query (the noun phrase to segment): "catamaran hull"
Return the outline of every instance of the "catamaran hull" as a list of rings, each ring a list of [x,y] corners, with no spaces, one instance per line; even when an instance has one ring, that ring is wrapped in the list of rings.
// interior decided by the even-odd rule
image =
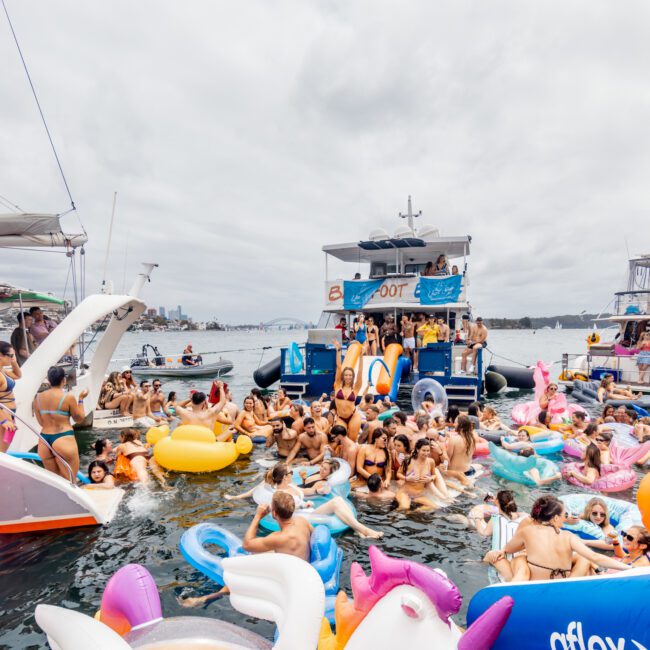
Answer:
[[[19,533],[103,524],[109,523],[115,515],[118,506],[124,495],[123,489],[118,488],[108,489],[84,489],[73,485],[59,476],[38,466],[5,454],[0,454],[0,483],[3,487],[3,497],[0,501],[0,534],[9,533]]]

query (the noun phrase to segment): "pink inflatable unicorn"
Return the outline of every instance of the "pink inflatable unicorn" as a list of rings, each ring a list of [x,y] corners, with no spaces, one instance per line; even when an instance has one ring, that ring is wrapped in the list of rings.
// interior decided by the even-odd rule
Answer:
[[[520,426],[537,424],[539,414],[542,410],[539,404],[540,399],[550,384],[550,366],[539,360],[534,370],[533,375],[535,386],[535,400],[516,405],[512,410],[511,415],[514,423]],[[574,412],[580,411],[586,413],[585,409],[578,405],[569,405],[564,394],[558,392],[549,399],[549,405],[547,411],[551,417],[551,423],[559,424],[569,419]]]

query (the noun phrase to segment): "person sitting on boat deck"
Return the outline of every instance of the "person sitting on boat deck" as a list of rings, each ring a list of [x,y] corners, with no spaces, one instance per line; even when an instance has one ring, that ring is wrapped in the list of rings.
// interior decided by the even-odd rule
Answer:
[[[408,510],[414,502],[426,510],[436,509],[439,505],[433,500],[448,501],[449,495],[445,483],[430,454],[430,442],[424,437],[416,443],[413,453],[404,460],[397,473],[397,478],[401,484],[396,495],[400,510]]]
[[[437,259],[433,271],[433,276],[440,276],[449,275],[449,268],[448,263],[444,254],[440,254]]]
[[[389,488],[392,475],[392,471],[389,453],[387,448],[388,442],[388,436],[386,431],[380,427],[374,430],[370,438],[370,443],[361,445],[358,451],[356,465],[356,473],[358,481],[367,481],[370,475],[375,474],[379,474],[383,481],[385,489]]]
[[[435,314],[429,314],[425,323],[417,328],[417,332],[422,336],[422,347],[425,348],[430,344],[438,343],[440,331],[437,324],[437,320]]]
[[[42,461],[44,468],[68,480],[76,480],[80,462],[78,448],[70,420],[79,423],[85,419],[83,404],[84,399],[88,394],[88,390],[84,389],[77,400],[71,392],[66,393],[64,389],[66,378],[64,370],[57,366],[51,366],[48,371],[47,376],[50,388],[38,394],[33,401],[34,413],[42,431],[38,444],[38,454]]]
[[[133,418],[134,422],[133,426],[147,429],[167,421],[166,418],[162,418],[154,415],[151,409],[150,398],[151,383],[147,380],[142,380],[140,384],[140,389],[135,393],[132,407],[133,411]]]
[[[357,488],[353,489],[354,496],[357,498],[361,498],[369,501],[378,500],[376,501],[388,502],[395,501],[396,495],[394,491],[385,488],[380,476],[375,473],[368,478],[366,485],[367,491],[362,488]]]
[[[459,275],[459,269],[457,265],[452,265],[451,274],[452,275]]]
[[[94,460],[89,465],[88,470],[89,488],[95,488],[112,489],[115,485],[114,478],[109,469],[108,465],[104,462],[100,460]]]
[[[467,416],[459,415],[456,420],[456,428],[455,432],[450,432],[447,442],[447,452],[449,459],[449,465],[444,475],[460,480],[463,485],[467,485],[471,484],[470,478],[477,472],[472,465],[472,459],[474,451],[476,447],[476,440],[471,422]]]
[[[29,311],[29,312],[32,317],[32,323],[29,329],[37,346],[41,344],[56,327],[56,323],[50,319],[46,320],[40,307],[32,306]]]
[[[450,328],[446,323],[444,317],[437,317],[437,325],[439,330],[438,341],[441,342],[449,342],[450,336]]]
[[[347,331],[347,322],[345,317],[341,317],[338,324],[334,328],[341,331],[341,336],[342,342],[349,342],[349,337]]]
[[[19,366],[24,364],[37,347],[36,343],[30,331],[33,320],[31,315],[27,312],[17,314],[18,325],[13,331],[10,338],[10,343],[16,354],[16,359]]]
[[[469,357],[472,356],[471,363],[476,371],[476,365],[478,350],[487,347],[488,330],[484,324],[482,317],[478,316],[474,325],[469,325],[468,336],[466,340],[466,349],[462,351],[461,360],[461,372],[467,372],[467,362]]]
[[[531,521],[529,525],[520,525],[511,540],[500,550],[494,550],[487,553],[484,560],[493,565],[506,582],[532,581],[586,576],[590,574],[592,563],[615,570],[624,570],[630,567],[619,561],[594,552],[589,548],[574,534],[560,529],[568,518],[564,504],[553,495],[545,495],[536,500],[531,510]],[[505,556],[526,551],[509,561]]]
[[[399,337],[393,314],[387,314],[383,323],[380,329],[380,348],[382,353],[385,353],[387,347],[392,344],[399,343]]]
[[[162,384],[160,379],[154,379],[152,383],[152,389],[150,393],[150,407],[154,416],[166,420],[170,419],[169,416],[165,410],[165,396],[162,390]]]
[[[287,459],[287,465],[290,465],[296,458],[303,449],[309,459],[308,465],[314,465],[319,464],[324,457],[328,440],[327,436],[323,433],[317,430],[314,420],[309,416],[304,419],[304,432],[299,435]]]
[[[107,438],[103,438],[96,441],[93,446],[95,453],[95,460],[110,464],[114,463],[115,459],[115,455],[113,452],[113,446],[112,441]]]
[[[269,422],[272,428],[272,435],[267,441],[267,447],[272,446],[275,441],[278,457],[283,458],[288,457],[298,437],[298,433],[292,429],[287,428],[283,419],[279,417],[273,417]]]
[[[292,404],[291,399],[287,395],[285,388],[280,387],[271,403],[271,414],[274,415],[280,413],[287,412],[290,408]]]
[[[133,377],[132,369],[126,365],[121,371],[120,376],[124,383],[124,388],[128,391],[134,393],[138,391],[138,386]]]
[[[637,346],[638,352],[636,362],[639,371],[638,384],[646,384],[646,374],[650,366],[650,332],[643,332],[639,339]]]
[[[342,368],[341,357],[341,346],[338,341],[334,341],[334,346],[336,350],[336,372],[333,387],[336,392],[334,401],[337,414],[337,423],[346,426],[349,436],[352,441],[356,441],[360,432],[362,421],[360,413],[356,410],[356,398],[360,391],[363,379],[361,371],[356,377],[354,369],[348,367]]]
[[[163,487],[167,486],[164,473],[153,457],[151,447],[148,443],[142,444],[140,431],[133,428],[121,430],[120,437],[120,442],[115,449],[117,457],[114,473],[116,478],[125,478],[129,480],[137,480],[144,484],[149,482],[148,468]]]
[[[575,525],[581,521],[587,521],[600,528],[603,534],[603,539],[584,540],[585,545],[602,550],[614,550],[615,547],[614,540],[618,543],[618,533],[615,528],[611,525],[609,517],[609,511],[606,503],[601,497],[594,497],[588,501],[582,513],[578,514],[568,513],[567,524]]]
[[[346,461],[350,466],[353,474],[356,470],[356,462],[359,445],[349,439],[346,428],[341,425],[334,425],[329,432],[328,440],[333,450],[333,455]]]
[[[493,532],[493,523],[494,507],[497,508],[496,516],[502,517],[507,521],[520,523],[530,517],[526,512],[520,512],[516,503],[514,493],[509,490],[499,490],[495,496],[491,494],[487,494],[483,503],[473,507],[468,514],[468,521],[470,526],[475,528],[478,533],[482,536],[487,537],[491,536]]]
[[[193,350],[193,346],[189,342],[183,351],[183,355],[181,359],[182,366],[196,366],[201,365],[203,361],[201,355],[194,355]]]
[[[119,409],[120,415],[124,417],[129,415],[130,413],[134,398],[134,394],[129,391],[124,380],[118,372],[111,372],[105,383],[102,387],[98,401],[98,408],[108,410]]]
[[[626,564],[631,568],[650,567],[650,532],[644,527],[639,525],[635,525],[628,528],[622,535],[623,542],[621,546],[616,539],[613,544],[616,557]]]
[[[411,360],[413,369],[415,372],[417,365],[417,358],[415,332],[415,324],[409,315],[405,313],[401,318],[401,332],[403,351],[404,355]]]
[[[602,403],[607,399],[621,399],[632,400],[640,398],[642,393],[633,393],[629,388],[621,388],[615,384],[613,375],[607,374],[601,378],[601,382],[597,392],[597,400]]]
[[[16,426],[13,415],[16,411],[16,403],[14,393],[14,388],[17,380],[21,378],[22,374],[17,360],[15,351],[10,343],[4,341],[0,343],[0,404],[5,408],[0,408],[0,452],[5,452],[13,440],[16,430]]]

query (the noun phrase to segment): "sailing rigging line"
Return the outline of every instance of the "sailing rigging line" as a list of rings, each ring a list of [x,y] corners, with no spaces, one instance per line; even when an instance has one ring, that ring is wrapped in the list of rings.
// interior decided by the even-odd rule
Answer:
[[[106,287],[106,277],[108,261],[109,257],[112,238],[114,220],[115,216],[116,201],[117,197],[117,192],[114,192],[113,202],[107,243],[104,264],[102,279],[102,292],[104,292]]]
[[[17,204],[15,204],[5,197],[1,195],[0,196],[0,203],[1,203],[6,207],[11,210],[17,213],[25,212]]]
[[[19,43],[6,5],[5,0],[1,0],[6,17],[11,31],[22,63],[30,86],[45,129],[58,167],[71,204],[71,211],[76,210],[75,204],[55,146],[51,135],[29,71]],[[83,224],[79,221],[85,235],[86,233]]]

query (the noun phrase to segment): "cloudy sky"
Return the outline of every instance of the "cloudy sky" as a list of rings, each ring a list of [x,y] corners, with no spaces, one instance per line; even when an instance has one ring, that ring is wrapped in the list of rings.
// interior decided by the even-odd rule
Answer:
[[[152,306],[181,304],[192,316],[250,323],[284,315],[316,320],[322,306],[324,269],[322,244],[359,240],[377,226],[393,231],[411,193],[416,208],[445,235],[472,234],[471,299],[477,311],[489,316],[547,315],[602,310],[623,281],[627,253],[650,253],[650,79],[649,3],[574,2],[350,1],[121,1],[5,0],[31,71],[87,234],[88,289],[99,288],[114,190],[118,192],[116,226],[108,273],[118,289],[136,273],[140,260],[160,263],[144,299]],[[28,211],[63,211],[69,205],[4,16],[0,13],[0,194]],[[66,276],[65,259],[59,255],[2,251],[0,278],[33,288],[62,291]],[[70,232],[79,229],[76,215],[63,219]]]

